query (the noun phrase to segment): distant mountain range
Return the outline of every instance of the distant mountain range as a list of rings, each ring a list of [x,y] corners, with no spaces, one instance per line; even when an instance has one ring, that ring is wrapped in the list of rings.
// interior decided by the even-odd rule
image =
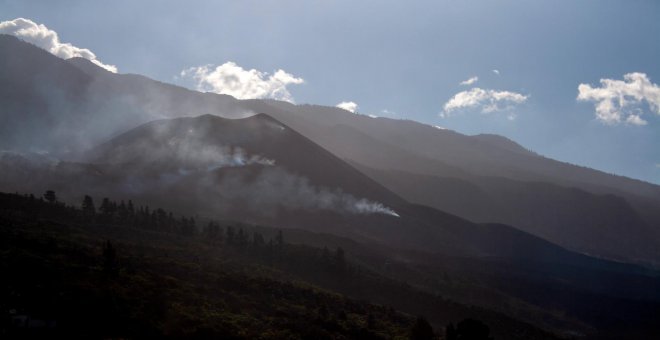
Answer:
[[[79,57],[64,61],[13,37],[0,36],[2,73],[2,119],[0,145],[3,149],[36,152],[48,151],[52,155],[71,160],[79,159],[81,153],[137,125],[158,119],[209,114],[230,118],[246,117],[258,113],[266,113],[312,141],[347,162],[385,187],[377,189],[378,195],[365,193],[364,197],[386,196],[426,205],[477,222],[497,222],[511,225],[570,249],[600,257],[638,263],[659,264],[660,257],[660,186],[552,160],[529,151],[516,143],[501,136],[489,135],[468,136],[410,121],[367,117],[332,107],[298,105],[270,100],[237,100],[230,96],[196,92],[135,75],[112,74]],[[363,183],[374,184],[372,180],[362,176],[349,182],[344,190],[368,191]],[[334,173],[340,170],[317,165],[317,160],[307,162],[301,157],[296,165]],[[328,173],[320,184],[337,189]],[[290,145],[282,145],[277,158],[287,156]],[[343,164],[339,167],[355,174],[354,170]]]
[[[230,96],[196,92],[136,75],[110,73],[82,58],[62,60],[41,49],[10,36],[0,34],[0,191],[34,193],[55,190],[64,202],[79,202],[84,195],[122,200],[130,199],[204,220],[218,219],[274,227],[284,227],[350,240],[367,261],[385,258],[414,267],[392,274],[384,263],[383,273],[403,281],[410,279],[423,289],[496,310],[552,330],[578,327],[582,333],[603,326],[591,304],[600,298],[624,309],[608,312],[613,319],[626,319],[625,315],[647,315],[660,301],[656,268],[660,263],[660,186],[545,158],[504,137],[493,135],[469,136],[411,121],[368,117],[332,107],[300,105],[270,100],[238,100]],[[447,267],[468,279],[456,284],[445,284]],[[500,295],[506,296],[503,306],[493,302]],[[543,322],[526,315],[543,315]]]

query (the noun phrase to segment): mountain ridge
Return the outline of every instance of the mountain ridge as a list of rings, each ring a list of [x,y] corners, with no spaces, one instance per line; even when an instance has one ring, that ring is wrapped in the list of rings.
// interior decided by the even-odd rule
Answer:
[[[613,194],[624,198],[643,219],[643,223],[615,230],[605,230],[597,223],[582,224],[571,220],[569,226],[597,236],[607,231],[607,238],[626,237],[626,233],[660,225],[660,187],[649,183],[608,175],[604,173],[551,160],[524,151],[505,140],[498,139],[501,143],[488,143],[494,137],[466,136],[456,132],[440,130],[417,122],[361,116],[336,108],[307,105],[298,105],[270,100],[237,100],[229,96],[197,92],[134,75],[112,74],[104,70],[79,81],[84,91],[78,91],[72,105],[62,108],[59,99],[55,101],[30,87],[23,88],[22,101],[14,101],[17,107],[24,101],[38,103],[54,113],[65,115],[61,123],[53,125],[38,121],[16,140],[25,142],[0,143],[4,149],[18,144],[27,150],[85,150],[130,128],[155,119],[198,115],[210,113],[227,117],[243,117],[259,112],[265,112],[339,157],[352,163],[383,170],[411,172],[424,175],[456,178],[460,184],[455,190],[486,192],[493,189],[482,184],[481,177],[505,178],[499,187],[511,179],[523,184],[520,189],[533,203],[542,204],[535,194],[536,186],[528,183],[546,182],[568,188],[562,195],[568,195],[573,187],[595,194]],[[548,231],[561,230],[565,226],[547,219],[539,226],[546,229],[540,233],[528,225],[515,225],[524,215],[497,216],[497,220],[480,219],[479,207],[460,212],[462,217],[477,222],[496,222],[512,225],[538,235],[548,235]],[[12,69],[30,79],[37,76],[27,58],[16,58]],[[62,72],[84,73],[74,65],[81,61],[72,60],[68,62],[59,60],[48,64]],[[20,54],[37,54],[45,58],[49,54],[32,45],[21,43]],[[514,202],[518,197],[503,189],[499,189],[491,194],[501,198],[501,203]],[[438,209],[459,212],[450,205],[417,198],[416,202],[430,205]],[[584,252],[590,244],[572,245],[568,239],[559,237],[551,241]],[[329,132],[336,126],[348,127],[357,133],[347,133],[341,138],[333,138]],[[637,261],[639,256],[628,256],[637,250],[629,249],[615,255],[617,259],[628,257]],[[19,119],[6,118],[11,123],[4,127],[13,131],[25,131],[21,126],[14,126]],[[650,252],[643,256],[644,261],[660,263],[660,259]],[[0,43],[13,46],[19,42],[16,38],[4,38]],[[1,55],[11,55],[17,50],[3,47]],[[395,184],[381,179],[380,184],[391,189]],[[591,253],[605,257],[609,251],[605,249]],[[16,113],[11,105],[5,109],[11,118]],[[506,210],[515,212],[515,205],[508,203]],[[14,79],[7,73],[0,81]],[[416,185],[421,187],[433,185],[423,182]],[[362,145],[361,141],[368,141],[369,145]],[[648,242],[657,242],[653,236]],[[617,241],[608,246],[617,247]],[[4,92],[10,87],[3,86]]]

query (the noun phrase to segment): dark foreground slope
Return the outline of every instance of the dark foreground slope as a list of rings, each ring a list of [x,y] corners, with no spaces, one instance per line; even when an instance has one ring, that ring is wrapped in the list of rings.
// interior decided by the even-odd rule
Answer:
[[[655,334],[654,321],[660,309],[660,283],[652,274],[626,266],[591,259],[565,251],[543,241],[535,241],[525,234],[503,226],[485,226],[472,226],[477,232],[471,243],[462,238],[461,230],[453,230],[463,247],[477,249],[482,256],[447,256],[447,248],[434,253],[405,250],[376,244],[362,244],[328,235],[313,235],[289,229],[284,234],[294,242],[330,248],[343,247],[363,266],[360,272],[370,271],[386,278],[386,282],[366,280],[362,277],[344,276],[333,270],[320,276],[318,266],[323,267],[323,260],[319,263],[309,263],[302,259],[328,258],[322,251],[298,253],[286,266],[286,270],[307,281],[352,296],[373,302],[390,305],[413,314],[423,314],[433,320],[435,325],[441,325],[460,316],[470,317],[470,313],[460,312],[448,307],[439,310],[433,306],[445,305],[433,296],[439,295],[467,304],[476,305],[532,323],[547,330],[560,334],[611,335],[615,338],[627,333]],[[137,219],[119,208],[97,202],[100,214],[91,221],[88,215],[72,212],[62,221],[80,226],[91,225],[131,225],[140,229],[160,230],[181,235],[183,240],[190,239],[198,229],[201,235],[213,235],[206,228],[206,223],[197,218],[197,230],[193,221],[171,217],[157,210],[134,209]],[[46,213],[51,206],[37,200],[19,199],[17,204],[9,199],[1,202],[10,217],[26,217],[38,220],[50,216]],[[161,236],[140,231],[138,240],[131,239],[133,234],[126,234],[129,244],[138,245],[167,258],[172,250],[160,246]],[[120,237],[112,231],[131,229],[92,228],[90,232],[109,237]],[[257,228],[244,235],[251,235],[257,230],[268,238],[278,239],[276,233],[269,229]],[[231,252],[203,255],[230,260],[242,254]],[[194,251],[201,246],[194,242],[184,242],[179,251]],[[229,239],[228,226],[237,226],[237,223],[224,223],[219,231]],[[439,214],[431,209],[421,208],[420,214],[430,215]],[[265,265],[271,264],[272,254],[260,260]],[[212,243],[223,242],[216,231]],[[38,209],[30,212],[31,202],[36,203]],[[267,244],[252,237],[250,243]],[[78,237],[75,233],[62,235],[74,239]],[[488,316],[480,315],[481,320],[492,320]],[[36,233],[48,232],[50,225]],[[8,225],[21,225],[10,219]],[[8,245],[16,242],[11,238],[7,238]],[[7,258],[5,264],[17,262]],[[413,286],[417,291],[406,292]],[[54,215],[58,222],[61,215]],[[402,285],[399,281],[409,282]]]
[[[3,294],[9,310],[41,320],[57,320],[59,332],[102,336],[132,336],[163,335],[188,337],[218,335],[280,337],[295,336],[365,338],[375,334],[388,338],[397,334],[407,336],[413,318],[393,311],[391,307],[411,315],[424,315],[440,333],[448,323],[474,317],[489,325],[496,339],[538,339],[551,337],[528,324],[534,325],[559,335],[589,339],[652,339],[658,336],[659,284],[657,277],[634,273],[606,264],[599,269],[587,266],[496,258],[451,257],[398,250],[329,235],[290,229],[275,229],[225,221],[217,223],[170,215],[162,210],[135,205],[102,203],[96,213],[24,196],[1,194],[0,199],[0,222],[2,237]],[[110,240],[117,255],[111,262],[103,249],[105,240]],[[357,300],[348,299],[314,287],[340,293]],[[530,324],[515,321],[504,315],[513,316]]]
[[[144,210],[109,212],[106,208],[97,214],[25,196],[0,194],[0,243],[3,275],[0,279],[3,311],[12,311],[3,317],[2,333],[13,337],[30,336],[80,338],[148,338],[158,337],[181,338],[289,339],[293,338],[336,339],[406,339],[419,328],[410,313],[425,313],[441,335],[445,324],[474,317],[487,323],[496,339],[554,339],[552,335],[494,312],[457,304],[386,278],[344,257],[343,252],[289,244],[287,231],[279,238],[276,230],[224,223],[204,228],[202,233],[188,233],[179,228],[185,220],[176,218],[176,222],[142,220]],[[370,296],[383,304],[376,305],[332,292],[317,285],[359,297],[362,291],[371,291]],[[32,328],[22,323],[29,318]],[[397,307],[409,313],[398,312]]]

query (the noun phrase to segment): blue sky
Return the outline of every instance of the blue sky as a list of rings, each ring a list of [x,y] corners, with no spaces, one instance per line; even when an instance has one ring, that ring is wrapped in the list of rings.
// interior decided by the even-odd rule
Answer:
[[[116,65],[120,73],[140,73],[159,80],[195,87],[195,79],[181,76],[181,71],[205,65],[221,65],[231,61],[245,70],[254,69],[272,74],[281,69],[293,77],[304,79],[302,84],[290,83],[286,88],[294,102],[333,105],[343,101],[354,101],[360,113],[416,120],[453,129],[466,134],[495,133],[506,136],[543,155],[660,184],[660,116],[649,101],[642,99],[621,110],[625,114],[619,123],[597,118],[596,99],[577,101],[578,86],[585,83],[597,90],[601,77],[622,83],[625,74],[642,72],[652,85],[660,83],[660,1],[567,0],[467,1],[262,1],[18,1],[0,0],[0,22],[23,17],[56,31],[61,41],[92,50],[103,63]],[[456,94],[480,88],[486,96],[505,92],[519,94],[525,100],[499,102],[495,110],[488,110],[485,105],[466,105],[441,117],[446,105]],[[631,114],[642,118],[645,125],[626,123]],[[458,84],[476,75],[478,81],[471,85]]]

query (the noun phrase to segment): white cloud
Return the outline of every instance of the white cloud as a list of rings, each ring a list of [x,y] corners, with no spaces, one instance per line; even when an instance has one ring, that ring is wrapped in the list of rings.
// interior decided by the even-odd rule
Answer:
[[[647,125],[648,122],[640,117],[640,115],[630,114],[626,119],[626,123],[634,125],[639,125],[639,126],[643,125]]]
[[[641,107],[645,101],[651,112],[660,115],[660,87],[652,83],[645,73],[629,73],[624,75],[623,80],[603,79],[600,80],[601,87],[593,87],[588,84],[579,84],[577,101],[589,101],[595,103],[595,108],[596,118],[602,122],[611,125],[623,122],[634,125],[645,125],[648,123],[641,117],[644,113]]]
[[[500,71],[497,69],[493,69],[492,72],[497,75],[500,75]]]
[[[347,102],[345,101],[336,105],[336,107],[355,113],[358,107],[358,104],[354,102],[350,101]]]
[[[216,67],[212,65],[207,65],[196,67],[192,67],[182,71],[180,76],[192,78],[196,83],[196,88],[201,91],[213,92],[221,94],[227,94],[239,99],[256,99],[267,98],[281,100],[294,103],[293,98],[287,87],[292,84],[301,84],[305,82],[302,78],[298,78],[280,69],[271,74],[254,69],[246,70],[240,66],[233,62],[227,62]]]
[[[483,113],[488,113],[507,110],[512,108],[515,104],[520,104],[526,101],[530,97],[519,93],[507,91],[499,91],[490,89],[472,88],[472,89],[460,92],[455,95],[448,101],[444,104],[444,111],[439,115],[442,117],[447,117],[454,111],[465,109],[478,109]],[[508,115],[509,120],[515,119],[515,115]]]
[[[459,85],[463,85],[468,86],[466,85],[471,85],[477,82],[479,78],[476,76],[475,76],[459,83]]]
[[[49,29],[44,24],[38,24],[28,19],[22,18],[17,18],[13,20],[0,22],[0,34],[7,34],[15,36],[25,41],[33,44],[48,51],[56,56],[65,59],[76,57],[81,57],[89,60],[95,64],[113,73],[117,73],[117,67],[113,65],[105,64],[98,60],[95,54],[88,49],[77,47],[69,43],[64,43],[60,42],[57,32]]]

